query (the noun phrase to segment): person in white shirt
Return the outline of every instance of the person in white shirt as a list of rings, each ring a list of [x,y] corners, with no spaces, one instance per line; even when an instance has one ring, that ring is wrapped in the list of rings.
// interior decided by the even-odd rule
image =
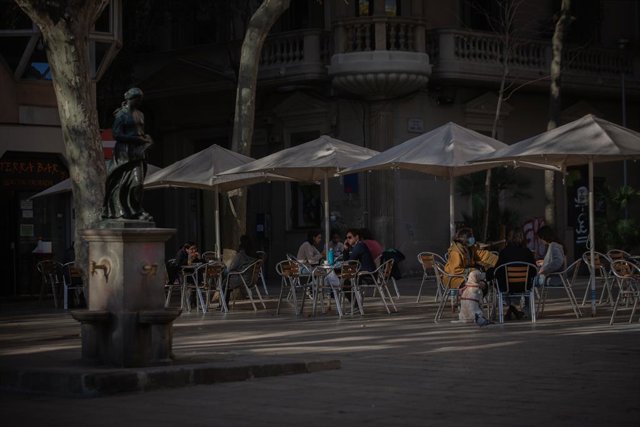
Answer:
[[[543,226],[538,231],[537,236],[548,247],[544,259],[540,262],[538,262],[540,265],[538,272],[538,284],[543,284],[547,274],[560,271],[565,267],[565,255],[563,245],[558,240],[555,233],[551,227],[547,226]]]
[[[303,262],[311,264],[318,264],[323,259],[324,255],[318,248],[321,244],[322,240],[322,236],[321,232],[317,230],[313,230],[308,233],[307,240],[301,244],[298,250],[297,255],[297,259]]]

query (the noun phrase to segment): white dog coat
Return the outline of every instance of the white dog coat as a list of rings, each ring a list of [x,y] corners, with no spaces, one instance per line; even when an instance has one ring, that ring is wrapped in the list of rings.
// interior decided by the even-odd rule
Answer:
[[[482,288],[486,286],[482,281],[484,278],[484,273],[477,270],[473,270],[469,273],[466,284],[461,288],[459,320],[466,323],[476,322],[480,326],[484,326],[490,322],[484,318],[484,314],[481,308],[481,304],[483,296]]]

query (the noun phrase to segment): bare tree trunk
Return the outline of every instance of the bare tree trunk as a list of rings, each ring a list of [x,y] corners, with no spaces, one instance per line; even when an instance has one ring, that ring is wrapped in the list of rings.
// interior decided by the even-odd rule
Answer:
[[[564,35],[570,22],[570,0],[562,0],[560,16],[556,24],[554,34],[552,40],[552,52],[553,52],[550,72],[551,76],[549,114],[549,121],[547,126],[547,130],[555,129],[558,125],[561,105],[560,99],[561,79],[561,69],[563,42]],[[545,223],[551,225],[555,224],[555,214],[556,210],[555,199],[555,173],[552,171],[545,171],[545,196],[546,200],[545,211]]]
[[[259,63],[264,42],[270,30],[279,17],[287,10],[290,4],[290,0],[264,0],[260,6],[253,15],[249,23],[242,45],[236,97],[234,125],[232,143],[232,150],[250,156],[251,152],[251,146],[254,128],[256,91]],[[239,241],[239,236],[246,232],[246,193],[243,189],[234,201],[236,220],[230,224],[227,220],[224,225],[232,225],[234,230],[233,237],[233,246],[236,247]]]
[[[497,127],[501,111],[504,95],[506,79],[509,73],[509,67],[506,57],[503,66],[503,70],[494,119],[492,127],[491,137],[495,139],[497,136]],[[485,184],[485,196],[486,204],[484,213],[483,224],[484,228],[483,233],[483,241],[486,242],[488,238],[489,220],[491,205],[490,207],[491,193],[491,189],[492,169],[488,169],[486,173]],[[499,212],[499,205],[498,208],[498,214]]]
[[[86,273],[88,264],[87,255],[87,244],[79,236],[80,231],[94,226],[100,218],[106,173],[93,87],[89,72],[88,55],[88,38],[89,32],[98,15],[108,3],[108,0],[75,1],[55,2],[43,0],[16,0],[16,2],[38,27],[42,34],[52,75],[53,86],[56,95],[68,166],[72,183],[76,225],[75,230],[75,252],[77,265]]]

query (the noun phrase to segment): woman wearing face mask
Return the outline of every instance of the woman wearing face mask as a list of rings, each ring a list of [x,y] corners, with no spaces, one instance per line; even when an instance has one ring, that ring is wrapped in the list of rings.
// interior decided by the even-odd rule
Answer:
[[[477,245],[471,228],[462,228],[457,231],[453,241],[448,251],[448,256],[445,270],[448,274],[466,276],[471,269],[481,267],[486,268],[495,266],[499,257],[487,250],[482,249]],[[447,284],[452,288],[458,288],[462,285],[464,281],[462,277],[456,277],[451,279],[451,283]]]

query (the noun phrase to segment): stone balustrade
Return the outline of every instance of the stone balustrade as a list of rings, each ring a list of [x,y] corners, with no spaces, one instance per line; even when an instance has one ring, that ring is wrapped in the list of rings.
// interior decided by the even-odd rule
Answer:
[[[362,86],[362,76],[354,75],[365,71],[370,82],[372,73],[379,71],[386,80],[390,69],[395,72],[409,62],[409,74],[413,83],[403,86],[401,90],[385,90],[383,97],[416,89],[427,82],[427,78],[447,80],[498,82],[502,75],[502,61],[505,55],[504,43],[497,34],[456,29],[441,29],[426,31],[424,21],[418,18],[404,17],[370,16],[334,20],[332,33],[320,29],[294,31],[272,35],[266,41],[262,52],[259,77],[262,81],[269,80],[282,84],[288,82],[331,79],[351,92],[377,90],[369,84]],[[619,90],[621,72],[624,71],[628,91],[640,90],[640,61],[634,61],[630,52],[623,56],[619,49],[589,48],[578,46],[565,46],[563,60],[563,83],[567,88],[606,91]],[[509,52],[510,79],[523,83],[536,85],[540,87],[547,86],[552,54],[551,41],[515,39]],[[360,64],[356,67],[342,65],[355,61]],[[355,89],[356,83],[363,88]]]
[[[504,54],[509,53],[510,78],[521,81],[538,80],[541,84],[548,85],[548,78],[552,56],[552,46],[550,41],[514,39],[508,52],[501,37],[495,34],[452,29],[439,29],[428,32],[427,50],[433,69],[433,75],[438,78],[473,79],[488,81],[500,79]],[[615,86],[619,84],[620,75],[623,70],[632,87],[640,88],[640,71],[634,63],[630,54],[623,55],[619,50],[565,45],[563,51],[563,81],[569,85],[573,83],[586,85]]]
[[[418,18],[378,16],[367,16],[334,21],[334,47],[335,53],[365,52],[375,50],[404,51],[425,53],[425,22]]]

